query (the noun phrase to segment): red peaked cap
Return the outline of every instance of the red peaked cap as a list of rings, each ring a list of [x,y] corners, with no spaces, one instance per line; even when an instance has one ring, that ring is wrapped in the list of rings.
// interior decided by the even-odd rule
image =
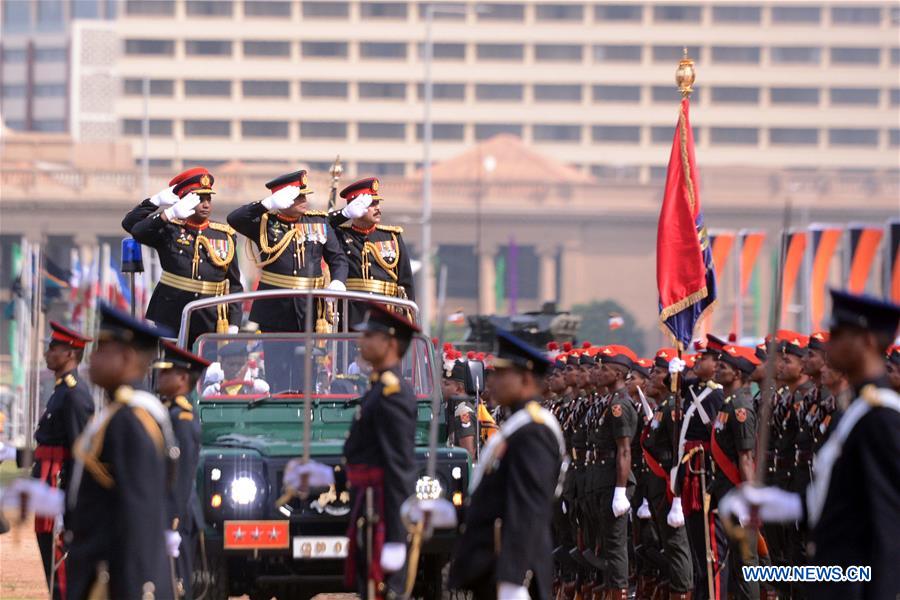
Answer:
[[[169,185],[174,186],[172,191],[180,198],[184,198],[189,193],[193,192],[197,193],[214,194],[212,187],[214,182],[214,177],[205,167],[197,167],[186,170],[177,175],[169,181]]]
[[[89,338],[56,322],[52,321],[49,323],[51,330],[50,343],[63,343],[75,348],[84,348],[87,342],[93,341]]]

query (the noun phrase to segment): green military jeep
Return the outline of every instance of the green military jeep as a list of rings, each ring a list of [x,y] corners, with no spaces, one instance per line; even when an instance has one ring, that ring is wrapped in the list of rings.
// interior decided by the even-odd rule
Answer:
[[[193,351],[214,361],[227,343],[230,356],[223,358],[217,381],[200,381],[195,411],[201,424],[202,438],[196,485],[198,522],[201,532],[194,568],[194,597],[215,600],[247,594],[252,598],[307,598],[326,591],[344,591],[342,571],[348,545],[346,535],[350,511],[349,494],[330,488],[312,488],[302,497],[283,495],[282,480],[286,462],[304,454],[304,426],[309,428],[308,456],[313,460],[331,465],[340,463],[343,443],[368,383],[366,367],[357,357],[356,342],[359,334],[344,330],[337,333],[250,333],[202,335],[195,343]],[[446,425],[440,403],[439,373],[432,343],[423,336],[415,337],[401,367],[418,400],[418,425],[415,438],[419,480],[416,488],[437,489],[461,511],[468,486],[470,459],[465,450],[447,445]],[[456,536],[455,530],[438,530],[423,544],[414,596],[440,598],[442,590],[442,573]],[[223,301],[233,302],[288,295],[315,296],[316,303],[324,299],[322,292],[278,291],[249,292],[193,302],[185,308],[179,343],[184,344],[191,311]],[[291,358],[296,389],[274,389],[266,380],[266,355]],[[437,419],[436,466],[433,479],[426,476],[432,418]],[[377,296],[377,300],[417,313],[415,303]],[[344,302],[344,315],[349,300],[370,296],[352,292],[328,293]],[[305,389],[309,394],[309,423],[304,419]]]

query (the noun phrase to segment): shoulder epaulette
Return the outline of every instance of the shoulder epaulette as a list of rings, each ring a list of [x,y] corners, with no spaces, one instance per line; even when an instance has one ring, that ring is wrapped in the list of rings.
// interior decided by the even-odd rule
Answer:
[[[348,221],[343,223],[338,227],[345,229],[350,229],[352,226],[352,222],[350,221]]]
[[[65,376],[64,379],[65,384],[70,388],[74,388],[77,384],[77,381],[75,377],[70,373]]]
[[[323,217],[327,217],[329,216],[327,212],[326,211],[316,210],[308,210],[305,212],[305,216]]]
[[[544,418],[541,410],[541,406],[536,402],[532,402],[527,403],[525,408],[533,421],[540,424],[544,422]]]
[[[712,380],[711,380],[707,382],[706,386],[713,390],[723,389],[723,386],[719,384]]]
[[[403,234],[403,228],[399,226],[381,225],[380,224],[375,227],[379,230],[386,231],[394,233]]]
[[[179,414],[178,419],[181,420],[185,420],[192,421],[194,417],[192,413],[188,412],[183,412]]]
[[[185,224],[185,220],[176,218],[173,218],[168,221],[171,224],[175,225],[182,226]]]
[[[229,224],[210,221],[209,224],[210,229],[224,232],[230,235],[234,235],[237,233]]]
[[[193,408],[192,404],[183,396],[177,396],[175,399],[175,403],[183,410],[187,412],[192,412]]]
[[[383,385],[383,395],[390,395],[398,393],[401,388],[399,379],[392,371],[386,371],[381,374],[380,380]]]

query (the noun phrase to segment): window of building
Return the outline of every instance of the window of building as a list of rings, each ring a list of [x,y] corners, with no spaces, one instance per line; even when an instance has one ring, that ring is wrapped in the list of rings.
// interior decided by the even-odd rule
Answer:
[[[36,84],[34,87],[34,97],[65,97],[67,89],[66,85],[62,84]]]
[[[436,141],[462,141],[464,138],[465,125],[462,123],[432,123],[432,139]],[[416,135],[418,140],[424,139],[424,125],[420,123],[416,127]]]
[[[149,82],[149,96],[172,96],[174,93],[174,80],[166,79],[151,79]],[[139,96],[143,95],[143,79],[129,78],[123,81],[123,93],[126,95],[135,95]]]
[[[712,60],[716,63],[727,63],[758,64],[760,60],[760,47],[756,46],[712,46]]]
[[[360,13],[362,18],[407,19],[407,4],[404,2],[373,2],[363,1],[360,6]]]
[[[891,88],[889,91],[890,105],[895,106],[900,105],[900,88]]]
[[[287,138],[289,135],[289,126],[287,121],[248,120],[243,120],[241,123],[241,130],[243,138]]]
[[[624,85],[608,85],[602,84],[592,86],[593,102],[630,103],[638,103],[641,99],[641,90],[640,86]]]
[[[484,140],[502,134],[510,134],[522,138],[522,124],[481,123],[475,125],[475,136],[476,140]]]
[[[4,124],[10,129],[18,131],[25,131],[25,121],[18,119],[4,119]]]
[[[404,42],[360,42],[360,56],[364,59],[383,59],[402,60],[407,58],[407,44]]]
[[[480,60],[522,61],[524,57],[524,45],[520,44],[477,44],[476,49],[476,56]]]
[[[523,4],[502,3],[480,3],[479,6],[483,7],[483,10],[477,12],[477,16],[479,20],[488,21],[524,21],[525,8]]]
[[[232,42],[227,40],[185,40],[185,50],[187,55],[192,56],[231,56],[232,52]]]
[[[357,85],[360,99],[393,99],[402,100],[406,98],[406,83],[370,82],[361,82]]]
[[[94,19],[99,18],[100,14],[99,0],[81,0],[70,4],[71,14],[72,19]]]
[[[569,21],[578,22],[583,21],[584,11],[583,5],[579,4],[538,4],[536,7],[536,12],[535,16],[538,21]]]
[[[148,161],[148,168],[155,170],[171,170],[174,162],[170,159],[149,158]],[[143,163],[141,158],[135,158],[135,167],[140,168]]]
[[[437,249],[437,261],[440,269],[446,267],[447,271],[446,286],[446,293],[448,297],[455,298],[478,299],[479,295],[479,259],[475,252],[474,244],[440,244]]]
[[[590,174],[603,182],[638,182],[640,178],[641,167],[638,165],[616,165],[594,164],[590,166]]]
[[[154,16],[173,16],[175,13],[175,0],[126,0],[125,5],[125,12],[129,15]]]
[[[534,95],[534,100],[538,102],[581,102],[582,98],[582,86],[579,84],[535,84],[533,89]]]
[[[900,47],[891,47],[890,50],[890,60],[892,65],[900,64]]]
[[[289,18],[291,15],[291,9],[292,3],[288,0],[244,0],[243,5],[243,14],[248,17],[284,17]]]
[[[889,134],[889,146],[894,147],[900,146],[900,129],[893,128],[888,130]]]
[[[532,133],[534,141],[539,142],[552,142],[577,143],[581,141],[582,129],[580,125],[546,124],[535,124],[532,128]]]
[[[406,136],[406,123],[376,122],[360,122],[358,125],[358,135],[359,139],[385,139],[404,140]]]
[[[229,137],[231,134],[231,122],[226,120],[215,120],[189,119],[184,121],[184,135],[190,137]]]
[[[878,142],[878,130],[874,129],[838,128],[829,130],[829,144],[836,146],[842,146],[846,145],[855,146],[877,146]]]
[[[348,54],[348,45],[346,42],[326,41],[303,41],[301,44],[302,55],[307,58],[345,58]]]
[[[517,84],[475,84],[476,100],[489,101],[520,101],[523,97],[523,85]]]
[[[273,41],[251,40],[247,40],[243,42],[243,52],[244,56],[262,57],[289,57],[291,53],[291,41]]]
[[[805,47],[793,46],[783,47],[775,46],[770,49],[771,62],[774,64],[819,64],[821,61],[821,48],[817,47]]]
[[[334,139],[346,139],[347,135],[348,127],[346,122],[328,121],[300,121],[300,138],[307,138]]]
[[[665,86],[652,86],[651,91],[651,98],[654,103],[679,103],[681,98],[681,93],[675,85],[667,85]],[[691,96],[693,102],[699,102],[702,94],[702,89],[695,86]]]
[[[465,84],[459,83],[432,83],[432,98],[436,101],[465,101],[466,89]],[[417,84],[417,93],[420,100],[424,99],[424,84]]]
[[[304,18],[349,18],[349,2],[332,0],[319,0],[317,1],[302,1],[302,13]]]
[[[758,145],[759,132],[758,128],[737,127],[710,127],[710,140],[711,144],[720,145]]]
[[[839,6],[831,8],[831,13],[832,23],[839,24],[864,25],[878,25],[881,21],[881,8],[876,6]]]
[[[818,24],[821,19],[821,9],[816,6],[773,6],[771,15],[773,23],[800,24],[804,23],[811,24]]]
[[[876,88],[831,88],[830,93],[830,100],[832,105],[863,105],[878,106],[880,97],[880,90]]]
[[[638,45],[593,45],[593,57],[596,62],[614,62],[639,63],[642,58],[642,47]]]
[[[5,98],[25,98],[26,94],[26,86],[23,84],[7,84],[2,87],[2,96]]]
[[[674,126],[670,125],[665,125],[661,126],[651,126],[651,142],[655,144],[666,143],[672,144],[674,138],[675,132]],[[696,133],[695,138],[696,140]]]
[[[835,64],[869,64],[876,65],[880,63],[880,48],[852,47],[836,47],[831,49],[831,62]]]
[[[653,61],[659,63],[670,63],[675,60],[676,64],[683,56],[683,50],[684,46],[676,45],[664,45],[662,46],[653,46]],[[700,57],[700,46],[696,45],[691,46],[687,46],[689,57],[697,61]]]
[[[643,7],[639,5],[619,4],[613,5],[598,5],[594,7],[594,16],[597,21],[626,21],[641,22],[643,14]]]
[[[363,161],[357,162],[357,173],[364,173],[369,176],[377,176],[381,177],[388,176],[403,176],[405,173],[405,164],[401,162],[395,162],[381,161],[377,162]]]
[[[583,46],[572,44],[537,44],[535,47],[535,59],[538,61],[559,61],[578,62],[582,61],[583,55]]]
[[[186,5],[186,13],[190,16],[232,16],[233,0],[187,0]]]
[[[746,104],[759,104],[760,90],[758,87],[720,86],[714,86],[711,90],[713,103]]]
[[[301,95],[306,98],[346,98],[348,95],[348,83],[335,81],[302,81],[300,85]]]
[[[33,121],[33,125],[32,130],[40,132],[45,132],[60,133],[66,131],[65,119],[39,119]]]
[[[761,7],[752,5],[723,5],[721,6],[713,6],[713,21],[717,23],[740,23],[753,24],[761,22]]]
[[[144,39],[125,39],[125,54],[130,55],[174,55],[175,42],[172,40]]]
[[[668,22],[700,23],[702,16],[702,8],[698,5],[658,5],[653,7],[653,17],[655,22]]]
[[[286,81],[272,80],[244,80],[242,83],[242,94],[244,97],[277,98],[288,98],[290,95],[290,82]]]
[[[434,43],[432,49],[432,56],[433,60],[464,60],[466,56],[466,45],[462,43]],[[424,43],[417,43],[417,50],[419,59],[424,59]]]
[[[517,245],[512,249],[508,246],[500,246],[496,262],[505,265],[506,281],[504,287],[504,299],[508,300],[514,296],[519,299],[536,299],[538,295],[538,290],[540,271],[540,263],[534,246],[526,245]]]
[[[57,31],[63,29],[63,3],[58,0],[37,0],[36,4],[37,12],[37,27],[38,31]]]
[[[427,0],[419,3],[418,8],[419,19],[427,19],[428,6],[433,6],[448,10],[435,10],[433,16],[433,20],[456,21],[464,21],[466,17],[466,2],[440,2],[440,4]]]
[[[173,130],[173,121],[169,119],[148,119],[148,131],[150,136],[154,136],[171,137]],[[122,135],[128,135],[139,136],[143,135],[143,119],[124,119],[122,122]]]
[[[206,96],[231,97],[231,80],[184,80],[184,90],[185,96]]]
[[[41,47],[35,49],[34,54],[36,62],[65,62],[69,56],[66,48],[39,48]]]
[[[23,48],[4,48],[3,55],[3,62],[6,64],[26,63],[27,55],[27,51]]]
[[[769,143],[772,145],[817,145],[819,140],[819,130],[810,128],[773,128],[769,130]]]
[[[0,7],[2,7],[2,25],[3,31],[10,32],[17,32],[26,31],[31,28],[31,20],[32,16],[30,2],[26,0],[20,0],[18,1],[8,1],[0,3]]]
[[[596,125],[592,127],[592,138],[594,142],[600,142],[604,143],[613,142],[627,144],[638,144],[640,141],[640,126],[600,125]]]
[[[773,104],[799,104],[814,105],[819,103],[820,91],[818,88],[774,87],[770,89],[770,102]]]

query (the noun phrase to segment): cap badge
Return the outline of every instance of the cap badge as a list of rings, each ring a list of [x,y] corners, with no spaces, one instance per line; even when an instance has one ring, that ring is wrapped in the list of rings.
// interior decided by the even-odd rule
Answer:
[[[210,179],[208,175],[202,175],[200,179],[200,184],[205,187],[210,185]]]
[[[371,185],[371,190],[374,192],[378,192],[379,188],[379,179],[374,179]]]

